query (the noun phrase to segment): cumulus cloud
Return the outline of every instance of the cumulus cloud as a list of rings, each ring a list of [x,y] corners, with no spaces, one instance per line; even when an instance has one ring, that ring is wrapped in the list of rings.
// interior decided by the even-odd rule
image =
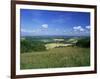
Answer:
[[[82,28],[78,29],[81,31],[85,31],[86,30]]]
[[[81,26],[75,26],[77,27],[73,27],[74,31],[78,31],[82,32],[86,30]]]
[[[47,29],[48,28],[48,24],[42,24],[42,28]]]
[[[86,29],[90,29],[90,26],[86,26]]]

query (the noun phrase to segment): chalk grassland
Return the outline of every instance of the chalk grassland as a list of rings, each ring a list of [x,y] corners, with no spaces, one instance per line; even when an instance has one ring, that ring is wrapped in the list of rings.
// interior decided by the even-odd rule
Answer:
[[[21,59],[20,64],[20,68],[23,69],[29,69],[44,68],[57,68],[61,67],[59,68],[64,67],[75,67],[86,66],[90,66],[90,48],[73,47],[64,47],[62,48],[56,48],[44,51],[38,52],[21,53],[20,57]]]

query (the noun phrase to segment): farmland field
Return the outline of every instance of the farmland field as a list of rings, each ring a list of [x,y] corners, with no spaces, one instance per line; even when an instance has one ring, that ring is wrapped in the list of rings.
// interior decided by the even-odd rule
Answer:
[[[20,68],[23,69],[29,69],[44,68],[57,68],[61,67],[59,68],[64,67],[75,67],[86,66],[90,66],[90,48],[74,47],[64,47],[62,48],[56,48],[48,50],[43,51],[39,51],[35,52],[34,51],[25,53],[21,53],[20,58],[21,58],[20,63]]]

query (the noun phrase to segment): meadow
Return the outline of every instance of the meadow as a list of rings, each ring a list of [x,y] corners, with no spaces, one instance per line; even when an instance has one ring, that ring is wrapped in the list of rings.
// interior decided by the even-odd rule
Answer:
[[[29,69],[44,68],[57,68],[61,67],[59,68],[64,67],[76,67],[85,66],[89,66],[90,64],[90,48],[74,47],[64,47],[62,48],[56,48],[40,52],[33,52],[21,53],[20,58],[21,58],[20,67],[22,69]]]

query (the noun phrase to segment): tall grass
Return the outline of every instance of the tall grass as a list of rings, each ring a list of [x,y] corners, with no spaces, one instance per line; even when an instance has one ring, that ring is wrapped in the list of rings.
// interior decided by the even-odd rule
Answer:
[[[90,49],[88,48],[72,47],[66,47],[62,48],[56,48],[45,51],[39,52],[23,53],[21,53],[20,58],[21,58],[20,61],[20,68],[23,69],[29,69],[44,68],[51,68],[66,67],[76,67],[85,66],[89,66],[90,64]]]

